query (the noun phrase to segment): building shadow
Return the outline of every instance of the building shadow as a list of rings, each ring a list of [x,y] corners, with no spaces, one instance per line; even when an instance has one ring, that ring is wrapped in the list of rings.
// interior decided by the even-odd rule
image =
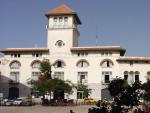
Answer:
[[[0,75],[0,95],[4,98],[8,98],[12,99],[20,97],[23,97],[31,95],[31,88],[27,83],[23,83],[15,81],[11,79],[6,76],[2,75]]]

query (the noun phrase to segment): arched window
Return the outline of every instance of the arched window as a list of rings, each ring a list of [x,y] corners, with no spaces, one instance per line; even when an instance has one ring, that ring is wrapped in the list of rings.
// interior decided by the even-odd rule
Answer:
[[[80,60],[79,62],[78,60],[77,67],[83,68],[81,67],[88,67],[89,65],[89,63],[85,60]]]
[[[57,47],[61,47],[65,45],[65,44],[62,40],[58,40],[55,44]]]
[[[105,60],[103,60],[100,65],[103,67],[101,68],[111,68],[113,66],[113,62],[111,60],[107,59]]]
[[[66,65],[65,64],[63,61],[59,60],[58,60],[54,63],[54,67],[57,68],[62,68]]]
[[[31,65],[32,69],[39,69],[40,67],[40,61],[38,60],[36,60],[32,62]]]
[[[9,66],[10,66],[10,69],[20,69],[21,65],[22,64],[18,61],[12,61]]]

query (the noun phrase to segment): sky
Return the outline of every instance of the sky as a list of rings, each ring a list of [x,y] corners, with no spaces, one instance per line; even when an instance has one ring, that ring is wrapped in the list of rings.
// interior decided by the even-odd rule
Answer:
[[[82,23],[79,27],[80,36],[79,39],[79,46],[120,46],[127,49],[125,56],[150,56],[150,0],[0,0],[0,48],[25,48],[38,46],[39,47],[47,47],[47,32],[45,26],[47,25],[48,21],[44,14],[54,8],[60,6],[58,5],[64,4],[68,6],[75,11],[78,15]]]

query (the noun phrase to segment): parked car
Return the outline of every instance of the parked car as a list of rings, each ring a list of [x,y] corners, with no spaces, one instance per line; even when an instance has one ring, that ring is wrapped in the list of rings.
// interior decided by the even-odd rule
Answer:
[[[32,101],[23,101],[21,105],[24,106],[32,106],[33,105]]]
[[[3,104],[6,106],[12,106],[13,104],[13,100],[8,100]]]
[[[98,101],[96,99],[90,98],[84,98],[84,102],[87,103],[96,103]]]
[[[23,101],[23,99],[22,98],[18,98],[13,101],[13,105],[18,106],[22,105]]]
[[[3,107],[8,99],[2,99],[0,103],[1,107],[2,105]]]
[[[9,106],[13,105],[13,100],[5,99],[4,99],[0,101],[0,105],[3,106]]]

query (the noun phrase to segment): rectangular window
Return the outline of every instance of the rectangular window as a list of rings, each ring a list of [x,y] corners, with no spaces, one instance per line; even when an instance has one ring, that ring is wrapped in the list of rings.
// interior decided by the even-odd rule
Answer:
[[[13,58],[20,58],[21,56],[21,54],[19,53],[12,53],[11,56]]]
[[[128,82],[129,84],[133,84],[135,82],[135,78],[134,74],[132,74],[130,73],[128,77]]]
[[[59,17],[59,26],[62,27],[63,23],[63,18],[61,17]]]
[[[57,22],[57,17],[54,17],[54,22]]]
[[[107,52],[105,52],[105,56],[108,56],[110,54]]]
[[[88,56],[88,53],[86,52],[80,52],[82,53],[77,53],[77,56],[82,56],[83,57]]]
[[[39,72],[32,72],[31,80],[33,80],[37,81],[39,76],[40,76],[41,73]]]
[[[128,75],[124,75],[124,80],[128,80]]]
[[[88,83],[88,76],[87,78],[88,74],[87,72],[78,72],[78,83],[82,84],[87,83]]]
[[[42,53],[32,53],[32,57],[42,57]]]
[[[62,80],[64,80],[64,72],[54,72],[54,78]]]
[[[57,17],[54,17],[54,25],[58,24],[57,23]]]
[[[148,72],[147,73],[147,79],[150,80],[150,71]]]
[[[77,91],[77,99],[83,99],[84,98],[83,93],[83,91]]]
[[[103,53],[102,51],[101,56],[104,56],[104,52]]]
[[[77,91],[77,99],[84,99],[85,97],[83,91]]]
[[[68,24],[68,17],[64,17],[64,25],[67,26]]]
[[[110,75],[105,75],[105,83],[110,83]]]
[[[130,66],[133,66],[133,62],[131,60],[130,62]]]
[[[11,81],[15,82],[19,82],[19,72],[12,72],[11,71],[10,76]]]
[[[139,75],[135,75],[135,81],[139,81]]]
[[[109,56],[112,56],[112,52],[109,52]]]
[[[11,57],[13,57],[13,54],[11,54]]]
[[[103,79],[102,77],[102,83],[106,84],[110,83],[111,77],[112,76],[112,72],[110,71],[105,71],[101,73],[103,74],[102,75]]]
[[[101,52],[101,56],[112,56],[112,52]]]
[[[20,54],[18,54],[18,57],[20,57]]]
[[[17,57],[17,54],[14,54],[14,57]]]

